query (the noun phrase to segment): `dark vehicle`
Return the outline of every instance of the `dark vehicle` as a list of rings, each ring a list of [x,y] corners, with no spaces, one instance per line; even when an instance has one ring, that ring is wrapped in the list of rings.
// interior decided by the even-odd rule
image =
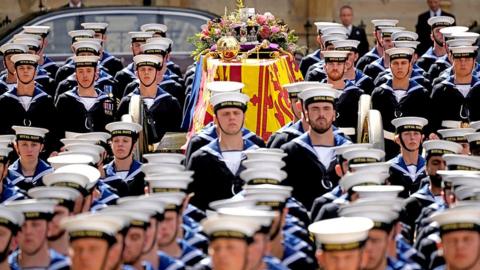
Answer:
[[[193,61],[190,55],[194,48],[186,39],[201,30],[201,26],[211,19],[217,17],[215,14],[198,10],[181,8],[161,7],[112,6],[104,7],[93,7],[70,9],[59,9],[47,11],[41,11],[23,16],[4,28],[0,35],[0,45],[12,40],[13,35],[22,31],[22,25],[46,25],[51,27],[51,31],[48,37],[48,44],[45,53],[55,61],[61,63],[72,54],[70,46],[72,41],[67,32],[81,28],[81,22],[107,22],[109,26],[107,32],[106,50],[121,59],[125,65],[131,62],[130,38],[127,32],[134,31],[140,31],[140,26],[147,23],[161,23],[168,26],[167,37],[173,40],[174,44],[173,51],[173,61],[179,65],[183,72]]]

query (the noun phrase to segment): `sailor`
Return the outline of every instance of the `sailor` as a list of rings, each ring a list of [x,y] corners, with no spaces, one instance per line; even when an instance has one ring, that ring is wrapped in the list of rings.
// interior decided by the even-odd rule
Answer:
[[[8,168],[11,162],[12,148],[8,147],[3,147],[3,145],[0,149],[0,177],[1,181],[0,186],[0,203],[17,200],[21,200],[26,198],[26,194],[21,190],[17,187],[11,184],[7,181],[6,177],[8,173]]]
[[[2,246],[2,250],[0,252],[0,269],[11,269],[8,260],[8,256],[14,249],[14,245],[13,243],[25,220],[22,212],[17,209],[12,209],[4,206],[0,206],[0,218],[2,221],[0,228],[1,231],[4,236],[1,240],[0,245]]]
[[[468,31],[468,27],[462,26],[448,26],[450,27],[445,27],[439,30],[443,37],[443,45],[447,53],[440,57],[438,57],[436,61],[430,67],[430,68],[425,75],[426,78],[433,82],[443,71],[452,66],[452,58],[450,54],[449,47],[447,41],[453,39],[452,35],[456,33],[460,33]]]
[[[291,110],[293,114],[293,121],[281,128],[271,135],[267,143],[267,148],[280,148],[284,144],[303,134],[305,130],[309,128],[309,126],[302,112],[300,101],[298,97],[299,93],[306,89],[321,85],[321,83],[315,82],[311,82],[302,81],[283,85],[282,87],[286,89],[289,95],[289,99],[291,104]]]
[[[29,197],[39,200],[55,200],[59,202],[54,208],[54,214],[50,222],[50,226],[47,238],[48,240],[48,247],[54,250],[58,253],[64,256],[69,256],[69,250],[68,235],[64,229],[60,225],[60,221],[64,218],[73,215],[73,212],[76,200],[81,196],[80,192],[73,188],[67,187],[45,186],[31,188],[28,192]]]
[[[66,230],[70,237],[70,242],[72,269],[106,269],[107,264],[112,252],[112,248],[117,241],[116,235],[124,228],[126,222],[126,217],[116,216],[104,214],[86,214],[65,218],[61,222],[62,228]]]
[[[327,77],[321,82],[331,84],[333,88],[337,90],[339,94],[335,103],[336,118],[335,119],[335,126],[341,128],[348,128],[353,129],[349,132],[344,132],[348,135],[353,135],[357,126],[358,116],[358,106],[360,97],[364,92],[349,80],[344,78],[345,65],[349,52],[347,51],[326,51],[322,52],[325,62],[324,67]]]
[[[205,127],[196,134],[191,137],[188,142],[186,152],[186,160],[188,161],[193,153],[202,147],[206,145],[217,138],[218,138],[218,126],[213,122],[208,123]],[[239,82],[225,81],[213,81],[215,82],[210,82],[205,86],[210,92],[211,96],[222,93],[227,92],[236,92],[240,93],[245,86],[244,84]],[[256,145],[260,147],[265,147],[265,143],[262,138],[257,135],[253,132],[244,127],[242,127],[243,138],[249,140]]]
[[[70,269],[70,260],[65,256],[48,247],[47,237],[50,224],[54,214],[54,209],[58,202],[54,200],[42,200],[31,199],[19,201],[9,202],[6,207],[20,211],[24,214],[25,221],[20,230],[16,238],[18,242],[19,249],[10,254],[8,259],[11,269],[45,268],[50,269]]]
[[[476,94],[480,85],[478,78],[472,75],[478,48],[477,46],[460,46],[451,48],[451,52],[453,60],[453,66],[454,74],[435,86],[432,91],[431,102],[431,115],[429,118],[431,122],[431,131],[436,132],[442,125],[442,121],[448,120],[459,121],[465,124],[471,121],[475,121],[480,119],[480,111],[476,105],[480,97]],[[429,138],[435,138],[435,134],[430,134]]]
[[[115,101],[114,106],[117,106],[121,97],[113,77],[106,72],[104,67],[97,63],[97,67],[94,82],[94,86],[100,90],[111,99]],[[76,56],[97,56],[101,57],[102,51],[100,41],[96,39],[82,38],[78,38],[79,41],[72,44]],[[55,94],[55,101],[57,101],[60,95],[72,89],[78,85],[76,74],[76,64],[73,57],[71,62],[63,66],[61,70],[70,75],[63,81],[59,82]]]
[[[431,27],[431,32],[430,37],[433,42],[433,46],[428,49],[419,59],[417,62],[418,66],[422,68],[423,70],[428,71],[433,63],[440,57],[444,56],[447,52],[444,45],[444,40],[442,35],[440,29],[451,26],[455,23],[455,19],[453,17],[445,16],[434,16],[429,19],[428,23]]]
[[[270,231],[270,237],[271,255],[281,260],[283,264],[289,269],[297,270],[306,269],[315,269],[315,264],[313,260],[313,252],[311,240],[309,235],[305,229],[306,224],[301,227],[301,231],[296,233],[290,233],[289,230],[295,228],[291,222],[292,218],[288,215],[286,205],[287,200],[291,195],[292,188],[280,185],[262,184],[257,185],[249,185],[245,186],[245,200],[255,199],[257,207],[263,207],[267,210],[275,212],[275,216]],[[308,244],[303,248],[299,248],[303,244]],[[304,235],[300,235],[302,232]]]
[[[119,92],[119,95],[120,99],[123,98],[123,94],[127,85],[136,79],[134,62],[129,64],[115,75],[115,79],[117,82],[117,88]],[[142,53],[141,45],[145,44],[147,39],[153,36],[153,32],[129,32],[130,37],[131,39],[131,43],[130,47],[134,58],[137,55]]]
[[[419,67],[416,63],[418,58],[417,51],[417,47],[419,44],[419,42],[414,40],[402,40],[396,41],[395,39],[394,44],[394,48],[405,48],[414,50],[412,57],[412,67],[408,75],[409,79],[413,80],[422,86],[430,93],[432,89],[432,83],[427,79],[424,76],[425,71]],[[375,86],[379,86],[387,81],[387,80],[392,78],[391,68],[389,68],[379,74],[374,82]],[[407,33],[416,34],[412,32],[406,31],[402,31],[395,33],[398,34]],[[396,38],[402,39],[403,37],[400,36]]]
[[[463,208],[461,207],[449,209],[441,213],[436,214],[431,217],[433,221],[437,222],[440,228],[440,233],[444,259],[446,265],[437,269],[480,269],[479,247],[480,235],[479,236],[480,217],[476,208],[471,206]],[[457,245],[460,240],[464,245]],[[462,253],[462,256],[457,255]]]
[[[42,39],[40,36],[32,34],[18,34],[14,36],[12,43],[26,45],[28,49],[27,52],[38,56],[39,58],[38,62],[40,63],[43,59],[43,51],[41,47],[42,45]],[[48,94],[53,96],[55,89],[55,82],[48,71],[41,67],[41,65],[37,65],[36,70],[35,81],[40,85],[38,86]]]
[[[45,136],[48,130],[41,128],[31,127],[13,126],[12,129],[14,129],[16,133],[16,139],[14,145],[16,151],[19,157],[8,169],[8,174],[6,180],[8,184],[16,186],[22,190],[26,191],[35,186],[43,185],[42,178],[45,175],[52,172],[54,170],[47,163],[39,158],[40,153],[43,152]]]
[[[386,50],[393,48],[394,45],[392,37],[392,33],[404,30],[404,27],[380,27],[381,44],[383,49],[383,55],[366,66],[363,70],[364,73],[375,81],[380,73],[386,70],[389,66],[389,59],[386,54]]]
[[[443,123],[447,125],[447,129],[441,129],[437,131],[441,139],[457,143],[461,145],[462,146],[462,150],[460,154],[466,155],[470,155],[470,149],[468,141],[466,136],[469,134],[473,134],[474,133],[474,129],[470,128],[461,128],[459,123],[456,121],[443,121],[445,122]],[[453,124],[457,124],[454,127]]]
[[[469,149],[472,156],[480,156],[480,139],[479,135],[480,133],[476,132],[474,133],[472,133],[465,135],[469,144]]]
[[[344,137],[334,133],[332,127],[336,117],[335,100],[338,96],[338,91],[331,87],[317,87],[305,90],[299,94],[299,98],[303,101],[303,111],[310,126],[308,131],[281,147],[287,154],[285,161],[286,165],[285,170],[289,176],[283,183],[293,187],[293,191],[292,195],[302,203],[310,210],[314,199],[330,190],[336,185],[334,168],[335,164],[335,158],[333,147],[345,144],[350,142]]]
[[[347,40],[347,32],[346,28],[342,27],[328,27],[321,30],[322,32],[321,40],[323,47],[322,53],[327,51],[334,50],[333,42]],[[320,81],[325,77],[325,73],[324,66],[325,62],[322,54],[322,60],[310,66],[305,76],[305,81]]]
[[[317,29],[317,33],[316,42],[319,47],[320,48],[316,50],[312,53],[308,55],[303,58],[302,59],[300,63],[300,69],[302,73],[303,76],[306,77],[307,72],[310,67],[314,64],[321,61],[321,57],[320,52],[322,49],[323,43],[321,40],[322,34],[321,30],[324,28],[337,26],[338,27],[342,26],[342,25],[338,23],[326,22],[315,22],[315,25]]]
[[[34,79],[39,56],[31,54],[15,54],[11,58],[15,65],[15,71],[17,79],[17,83],[16,87],[0,96],[0,114],[9,117],[2,117],[0,121],[0,134],[9,134],[13,133],[12,126],[16,125],[41,127],[51,130],[55,130],[56,111],[54,106],[52,97],[47,94],[36,86]],[[51,151],[55,143],[53,133],[47,139],[47,150]]]
[[[115,183],[120,181],[125,183],[128,185],[127,194],[130,196],[141,195],[145,194],[145,188],[146,184],[143,176],[145,176],[141,170],[141,163],[133,158],[133,151],[142,128],[139,124],[129,122],[122,121],[118,122],[113,122],[106,125],[105,129],[111,133],[111,145],[113,156],[113,160],[104,166],[105,175],[103,181],[104,182],[115,188],[116,184]]]
[[[76,56],[75,48],[71,45],[71,51],[72,49],[73,56],[67,58],[64,65],[59,68],[56,75],[55,76],[55,82],[58,84],[64,80],[73,73],[73,57],[75,54]],[[86,38],[90,39],[94,39],[95,32],[91,30],[75,30],[68,32],[68,34],[71,38],[71,44],[73,45],[76,42]]]
[[[398,24],[398,20],[384,19],[377,19],[370,21],[374,26],[374,30],[373,35],[375,39],[375,46],[368,52],[359,59],[356,66],[357,69],[363,71],[365,67],[374,61],[382,57],[385,49],[382,43],[382,39],[380,27],[394,27]]]
[[[225,199],[230,198],[240,191],[243,181],[239,178],[239,174],[243,169],[240,162],[245,159],[244,150],[259,148],[249,140],[243,138],[242,129],[245,119],[245,114],[250,98],[245,94],[233,92],[227,92],[212,96],[210,102],[213,107],[215,124],[218,128],[218,138],[212,141],[192,154],[187,164],[187,168],[195,172],[193,176],[194,180],[191,184],[189,190],[197,195],[192,198],[192,204],[203,210],[207,209],[209,203],[216,200]],[[209,188],[215,185],[215,189]]]
[[[161,41],[162,42],[155,41],[149,42],[154,39],[152,37],[151,39],[147,39],[147,43],[141,45],[141,49],[143,54],[156,56],[162,59],[159,76],[157,78],[158,82],[157,83],[163,90],[171,95],[177,99],[182,107],[184,101],[185,95],[183,85],[179,82],[173,79],[179,79],[178,75],[172,73],[167,67],[165,63],[168,59],[168,54],[171,47],[169,42]],[[134,91],[138,86],[140,82],[137,79],[126,85],[123,93],[124,97]]]
[[[211,269],[218,270],[241,270],[246,269],[249,261],[249,247],[253,242],[253,237],[256,231],[260,229],[261,223],[258,221],[253,219],[237,218],[229,216],[213,215],[206,218],[202,223],[203,231],[210,237],[209,254],[211,257]]]
[[[59,67],[55,62],[44,53],[48,45],[48,41],[47,37],[50,32],[50,26],[38,25],[31,25],[27,26],[23,26],[23,33],[37,35],[41,37],[41,52],[39,55],[43,57],[39,61],[40,67],[46,70],[51,78],[54,79],[57,71]]]
[[[362,199],[348,205],[341,207],[339,215],[343,217],[363,217],[371,219],[375,225],[368,233],[369,237],[365,245],[365,250],[366,258],[364,259],[365,269],[371,269],[380,270],[386,269],[390,270],[397,269],[421,269],[420,265],[405,262],[401,258],[397,258],[397,254],[390,255],[392,249],[396,250],[397,232],[396,226],[399,217],[399,213],[393,205],[399,201],[396,197],[388,198],[383,194],[391,191],[395,192],[402,189],[402,187],[394,186],[364,186],[356,188],[360,193],[360,189],[376,191],[377,195],[372,196],[372,201],[368,201],[368,199]],[[376,204],[373,200],[376,198],[379,200]]]
[[[289,269],[280,263],[282,262],[269,254],[270,232],[273,220],[276,215],[273,211],[265,210],[260,210],[260,207],[251,206],[251,207],[246,206],[241,208],[221,208],[217,210],[218,215],[227,216],[258,220],[261,224],[260,228],[253,237],[253,242],[250,247],[249,254],[249,259],[246,270],[250,270],[263,269],[272,270]]]
[[[426,169],[428,176],[422,180],[423,186],[416,192],[411,195],[406,201],[404,207],[404,215],[402,215],[402,223],[407,226],[405,236],[410,242],[413,242],[414,232],[416,231],[415,222],[421,214],[422,209],[435,202],[442,203],[443,199],[442,192],[442,176],[437,173],[438,170],[445,170],[446,166],[445,162],[442,157],[445,154],[459,154],[462,150],[462,146],[459,144],[454,142],[442,140],[432,140],[423,143],[423,148],[425,149]]]
[[[449,56],[451,59],[451,48],[455,47],[466,46],[472,46],[477,44],[477,40],[480,34],[472,32],[463,32],[459,33],[453,33],[452,38],[447,41],[445,46],[449,48],[448,50],[450,54]],[[439,74],[437,78],[432,81],[432,85],[434,86],[439,83],[451,76],[454,75],[454,66],[449,66]],[[480,71],[480,67],[476,62],[472,73],[473,76],[478,78],[478,72]]]
[[[5,68],[4,73],[0,77],[0,94],[2,94],[13,89],[16,85],[17,81],[16,73],[14,64],[11,58],[13,55],[27,53],[28,49],[27,45],[11,43],[8,43],[1,46],[0,50],[3,56],[3,64]]]
[[[78,85],[71,90],[60,95],[56,103],[56,107],[58,112],[59,124],[62,134],[66,131],[85,133],[83,132],[104,131],[106,125],[114,120],[114,105],[112,100],[104,93],[94,86],[99,56],[74,56],[76,80]]]
[[[342,41],[334,41],[333,44],[336,51],[348,51],[348,57],[345,63],[345,71],[344,78],[352,82],[359,88],[367,94],[371,94],[373,90],[374,86],[372,78],[371,78],[366,75],[361,71],[354,66],[357,61],[359,56],[358,49],[359,41],[353,40],[344,40]]]
[[[53,173],[45,175],[43,183],[48,187],[69,187],[74,189],[82,195],[76,198],[73,209],[71,211],[72,215],[77,215],[84,212],[88,212],[90,210],[93,198],[98,196],[97,192],[95,188],[100,174],[95,172],[92,176],[91,172],[93,167],[86,165],[66,165]],[[82,170],[84,171],[72,172],[68,172],[68,170],[72,171],[77,170]]]
[[[132,212],[139,211],[148,215],[149,216],[148,225],[145,221],[141,222],[131,222],[131,225],[125,235],[124,248],[122,259],[124,264],[135,269],[153,269],[152,265],[143,259],[143,255],[150,253],[152,249],[156,251],[156,238],[154,234],[149,232],[155,231],[158,223],[164,219],[164,206],[163,204],[153,200],[147,200],[146,197],[125,197],[118,201],[120,208]],[[162,254],[160,260],[163,265],[168,265],[164,260],[173,261],[173,260]]]
[[[186,194],[183,192],[157,192],[150,195],[160,202],[163,202],[164,208],[164,219],[158,223],[156,249],[177,260],[180,261],[188,267],[192,267],[201,261],[205,256],[202,251],[189,245],[185,239],[184,240],[181,234],[182,230],[182,221],[184,206],[184,202],[186,198]]]
[[[317,247],[316,258],[319,265],[326,270],[334,270],[338,269],[347,270],[357,270],[361,269],[362,258],[364,251],[364,246],[368,238],[368,234],[374,225],[373,221],[367,218],[361,217],[342,217],[312,223],[308,228],[315,238],[317,243]]]
[[[93,30],[95,33],[94,37],[102,41],[103,51],[102,55],[98,63],[103,67],[105,67],[108,73],[113,77],[115,76],[117,72],[123,69],[123,65],[121,61],[117,58],[109,53],[106,49],[106,44],[107,38],[106,31],[109,23],[99,22],[88,22],[81,24],[82,28],[86,30]]]
[[[416,192],[420,188],[421,180],[427,175],[425,169],[426,161],[420,154],[420,147],[424,138],[423,129],[428,123],[427,119],[419,117],[401,117],[393,120],[391,124],[395,126],[395,135],[394,140],[400,147],[400,154],[391,160],[390,175],[389,182],[393,185],[400,185],[404,187],[404,189],[399,196],[405,198]]]
[[[169,38],[163,37],[154,37],[147,39],[147,43],[158,43],[167,45],[167,48],[164,56],[166,64],[166,71],[165,76],[171,79],[180,84],[181,84],[183,88],[185,86],[185,82],[183,78],[182,79],[182,74],[179,66],[172,61],[171,58],[172,54],[173,42],[174,41]]]
[[[429,114],[429,107],[430,99],[428,91],[420,85],[414,80],[410,78],[409,74],[411,73],[413,63],[412,59],[414,52],[412,48],[393,48],[386,51],[386,53],[390,59],[390,65],[392,77],[383,84],[375,89],[372,94],[372,109],[378,110],[382,116],[383,128],[392,134],[395,130],[392,124],[392,120],[399,117],[414,116],[427,118],[427,114]],[[393,136],[386,141],[386,150],[388,158],[394,157],[398,152],[398,147],[392,142]]]
[[[124,97],[120,103],[117,115],[118,120],[123,114],[128,114],[131,98],[135,95],[140,96],[144,104],[145,117],[148,125],[144,132],[147,132],[148,144],[153,144],[160,141],[166,132],[174,132],[180,130],[180,124],[182,115],[182,111],[178,100],[165,91],[157,84],[162,78],[161,74],[163,65],[162,58],[154,55],[141,54],[134,57],[135,66],[140,85],[132,92]]]

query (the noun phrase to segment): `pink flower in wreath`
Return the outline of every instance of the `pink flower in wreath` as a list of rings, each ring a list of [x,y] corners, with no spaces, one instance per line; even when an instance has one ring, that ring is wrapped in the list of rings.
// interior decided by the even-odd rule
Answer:
[[[269,38],[271,34],[271,31],[269,27],[267,26],[269,25],[263,25],[260,30],[259,33],[262,38],[265,39]]]
[[[258,24],[260,25],[264,25],[266,23],[267,19],[264,15],[258,15],[256,19]]]
[[[273,34],[280,32],[280,30],[281,30],[279,26],[274,25],[274,26],[271,27],[270,30]]]

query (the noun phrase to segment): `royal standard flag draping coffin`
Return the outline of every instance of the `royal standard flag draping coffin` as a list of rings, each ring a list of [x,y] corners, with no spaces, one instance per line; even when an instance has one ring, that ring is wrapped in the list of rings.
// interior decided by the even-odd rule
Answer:
[[[293,119],[293,115],[290,109],[290,104],[287,91],[282,88],[282,85],[303,80],[298,66],[292,58],[287,56],[282,56],[276,59],[247,59],[242,62],[224,62],[218,59],[207,59],[206,68],[206,74],[204,74],[199,91],[192,122],[191,131],[196,132],[200,131],[204,126],[213,120],[213,111],[209,103],[210,93],[205,87],[208,82],[215,81],[235,81],[245,83],[245,88],[241,91],[250,96],[250,100],[246,114],[246,127],[260,136],[266,141],[270,136],[274,132],[289,122]]]

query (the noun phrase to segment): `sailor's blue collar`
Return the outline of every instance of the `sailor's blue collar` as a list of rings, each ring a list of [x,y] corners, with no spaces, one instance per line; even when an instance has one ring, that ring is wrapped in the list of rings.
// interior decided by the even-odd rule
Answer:
[[[218,138],[217,129],[216,125],[212,122],[210,122],[198,133],[198,137],[199,136],[209,141],[210,141],[214,140]],[[257,135],[244,127],[242,127],[242,135],[243,139],[249,139]]]
[[[343,89],[336,89],[339,91],[346,92],[350,90],[355,90],[359,88],[350,80],[344,79],[345,84]],[[327,77],[319,81],[322,83],[328,83]]]
[[[222,153],[219,143],[219,139],[217,138],[216,138],[208,144],[204,146],[200,149],[211,154],[218,157],[220,161],[224,159]],[[243,139],[243,151],[258,148],[258,146],[254,144],[254,143],[247,139]]]
[[[142,163],[134,159],[125,178],[121,180],[127,181],[132,180],[135,176],[141,172],[141,169]],[[105,172],[105,177],[104,181],[107,182],[110,180],[117,179],[116,174],[117,174],[117,170],[116,170],[114,161],[111,161],[111,162],[104,166]]]
[[[423,87],[414,80],[410,79],[408,88],[407,93],[411,93],[411,92],[423,89]],[[392,88],[393,81],[392,79],[388,79],[385,83],[381,85],[381,88],[386,89],[384,90],[394,91],[393,86]]]
[[[299,120],[289,127],[283,130],[285,131],[282,132],[289,133],[300,135],[304,134],[305,132],[303,128],[302,122],[303,121]]]
[[[376,47],[373,47],[372,49],[365,54],[365,56],[369,56],[379,58],[381,57]]]
[[[169,94],[159,86],[157,88],[156,97],[155,95],[155,100],[157,100],[157,98],[162,97]],[[140,95],[140,91],[139,86],[137,86],[134,91],[133,91],[128,95]]]
[[[38,98],[42,96],[47,96],[47,94],[42,90],[39,87],[35,86],[32,96],[32,100]],[[13,89],[5,93],[6,95],[8,92],[9,96],[13,96],[17,97],[19,96],[17,92],[17,88],[16,85]]]
[[[398,169],[398,166],[404,169],[406,172],[410,172],[408,171],[408,167],[406,164],[401,154],[398,155],[389,162],[393,165],[391,166],[398,165],[394,167],[397,167]],[[416,166],[417,170],[417,173],[425,169],[426,161],[420,154],[418,157],[418,161]]]
[[[314,146],[311,141],[311,139],[309,135],[310,134],[306,132],[301,135],[293,140],[293,141],[299,145],[312,153],[316,156],[317,156],[317,152],[314,150]],[[334,133],[334,145],[331,147],[338,146],[345,144],[351,144],[351,142],[344,137],[336,133]]]
[[[75,86],[72,90],[65,92],[65,94],[74,98],[78,100],[79,100],[82,98],[79,94],[78,91],[78,86]],[[96,100],[98,101],[106,97],[107,97],[102,91],[96,88],[94,88],[95,91],[97,95]]]
[[[430,185],[428,184],[426,185],[425,185],[420,189],[416,192],[412,194],[412,196],[420,199],[427,200],[433,202],[435,202],[435,197],[431,191],[430,189]]]
[[[322,50],[318,49],[316,50],[310,54],[306,56],[308,56],[308,57],[316,60],[319,61],[321,60],[321,51]]]
[[[441,83],[446,85],[455,86],[455,77],[454,75],[450,75],[450,76],[444,79]],[[470,82],[471,87],[476,86],[478,84],[480,84],[480,78],[479,80],[476,76],[472,76],[471,84]]]
[[[382,57],[380,58],[379,58],[374,61],[373,61],[371,65],[375,66],[382,70],[382,71],[386,70],[385,66],[384,65],[384,58]]]

